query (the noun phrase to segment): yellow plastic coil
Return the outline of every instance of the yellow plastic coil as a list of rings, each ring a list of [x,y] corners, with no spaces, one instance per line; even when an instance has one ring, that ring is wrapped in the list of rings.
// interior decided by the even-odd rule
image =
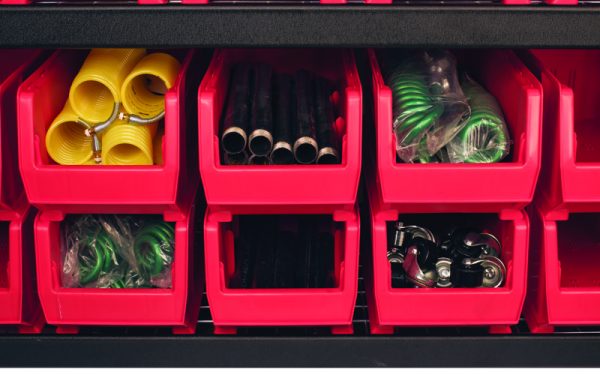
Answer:
[[[75,165],[88,164],[89,160],[93,162],[92,143],[92,138],[84,135],[86,126],[78,123],[78,116],[73,110],[68,101],[64,108],[51,124],[46,134],[46,148],[49,155],[56,163],[64,165]]]
[[[141,125],[129,124],[121,120],[118,120],[112,124],[104,134],[102,138],[102,154],[103,164],[108,165],[153,165],[153,137],[156,132],[157,124],[147,125]]]
[[[75,113],[86,122],[94,124],[106,121],[112,113],[116,103],[121,103],[121,88],[125,79],[132,69],[145,56],[145,49],[125,49],[109,48],[107,49],[93,49],[87,57],[72,84],[69,95],[69,101]]]
[[[123,106],[128,114],[136,115],[145,118],[152,118],[158,115],[165,110],[165,102],[164,95],[174,85],[178,75],[180,67],[179,61],[170,55],[163,53],[152,53],[140,60],[126,78],[121,88],[121,97]]]

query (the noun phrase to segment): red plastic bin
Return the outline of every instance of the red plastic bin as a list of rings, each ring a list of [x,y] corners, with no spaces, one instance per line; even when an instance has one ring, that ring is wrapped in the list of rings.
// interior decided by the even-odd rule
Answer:
[[[600,201],[600,153],[597,144],[600,140],[600,110],[597,104],[600,97],[600,74],[597,67],[600,62],[600,50],[534,50],[527,56],[533,68],[540,76],[544,89],[544,111],[545,125],[548,129],[544,134],[544,157],[534,212],[534,244],[531,263],[530,281],[532,285],[526,305],[525,315],[531,331],[537,333],[552,332],[556,326],[573,326],[600,325],[600,285],[597,280],[598,240]]]
[[[70,212],[42,211],[37,216],[34,227],[39,297],[48,323],[58,326],[57,331],[61,333],[77,333],[80,326],[164,326],[173,327],[173,332],[187,334],[195,332],[203,284],[197,260],[194,256],[194,206],[181,213],[163,213],[164,221],[175,223],[175,243],[174,260],[172,266],[172,288],[125,289],[73,288],[62,287],[60,273],[62,269],[61,246],[61,223]]]
[[[527,5],[531,4],[531,0],[502,0],[501,3],[505,5]],[[395,0],[363,0],[367,4],[393,4]],[[477,1],[473,1],[473,5],[489,5],[497,1],[489,1],[489,3],[482,3]],[[437,2],[435,1],[424,1],[425,4],[434,4]],[[445,1],[443,5],[452,5],[452,1]],[[465,2],[460,0],[455,3],[462,5],[465,5]],[[416,1],[411,4],[418,5],[420,1]],[[437,3],[442,3],[442,1],[438,1]]]
[[[551,217],[543,214],[538,208],[533,215],[533,236],[531,257],[530,286],[525,307],[525,317],[532,333],[552,333],[556,326],[600,326],[600,285],[597,265],[600,260],[598,237],[600,230],[600,213],[567,213],[563,210]]]
[[[33,217],[26,198],[18,168],[17,149],[17,117],[16,100],[18,88],[28,74],[41,60],[42,55],[40,50],[11,49],[0,49],[0,307],[0,325],[17,326],[21,333],[39,333],[44,325],[44,321],[35,286],[35,273],[32,230],[33,226]]]
[[[2,213],[0,221],[0,325],[16,325],[21,333],[40,333],[44,325],[44,320],[36,289],[35,262],[33,236],[33,214],[31,209],[25,209],[20,212]]]
[[[185,5],[206,4],[210,4],[215,2],[208,0],[181,0],[181,3]],[[331,5],[336,4],[345,4],[349,1],[345,0],[320,0],[315,2],[322,4],[327,4]],[[217,1],[216,3],[225,4],[227,3],[244,4],[245,0],[232,0],[230,1]],[[301,0],[289,0],[289,4],[300,4],[305,2]],[[257,1],[248,1],[248,4],[255,5],[257,4]],[[268,0],[263,1],[265,4],[270,3]],[[149,2],[153,0],[141,0]],[[154,0],[157,1],[165,1],[163,0]],[[259,0],[258,4],[260,4]]]
[[[237,327],[248,326],[330,326],[334,333],[351,333],[354,308],[357,296],[360,224],[358,211],[338,211],[332,215],[334,226],[336,288],[262,289],[239,289],[229,288],[227,283],[234,271],[234,245],[235,217],[226,212],[214,211],[209,208],[205,218],[205,262],[207,295],[215,327],[215,333],[235,333]]]
[[[30,4],[34,1],[30,0],[0,0],[0,5],[25,5]],[[169,4],[171,0],[137,0],[137,3],[141,5],[156,5]],[[209,0],[181,0],[181,4],[187,5],[204,4],[214,3]],[[320,0],[319,3],[324,4],[346,4],[348,0]],[[242,3],[245,1],[233,0],[229,3]],[[303,1],[290,0],[290,3],[303,3]],[[249,4],[257,4],[253,1],[249,1]],[[77,1],[73,1],[74,4],[77,4]],[[265,4],[270,1],[265,0]],[[220,1],[220,3],[228,3],[226,2]]]
[[[472,213],[451,213],[441,214],[433,208],[425,214],[416,215],[410,211],[384,208],[373,185],[369,189],[371,211],[372,251],[371,267],[367,269],[366,285],[371,333],[376,334],[392,334],[395,327],[440,326],[488,326],[491,332],[500,333],[510,333],[510,325],[518,324],[526,293],[529,229],[528,217],[522,209],[506,209],[498,212]],[[387,223],[398,220],[399,216],[407,223],[418,223],[434,230],[439,226],[448,225],[466,225],[484,228],[497,235],[503,245],[501,257],[507,268],[507,273],[504,285],[499,288],[392,288],[391,279],[391,267],[387,257],[388,244]]]
[[[26,5],[30,4],[34,2],[33,0],[0,0],[0,5]],[[169,3],[169,0],[137,0],[137,3],[141,5],[156,5],[165,4]],[[72,5],[77,5],[79,1],[72,1]],[[60,2],[63,6],[65,3],[69,3],[69,1]],[[90,2],[79,2],[87,5]],[[96,1],[95,4],[99,4]]]
[[[375,51],[369,51],[373,80],[377,151],[376,152],[377,183],[381,191],[383,204],[401,207],[406,212],[430,211],[433,206],[438,211],[479,211],[496,212],[505,208],[521,209],[532,201],[540,166],[542,93],[541,86],[534,76],[511,51],[497,50],[473,53],[468,60],[477,64],[473,68],[479,81],[495,96],[503,109],[513,144],[507,161],[491,164],[455,164],[443,163],[421,164],[407,164],[396,162],[395,137],[392,131],[392,92],[384,82]]]
[[[353,54],[351,50],[250,49],[246,50],[217,50],[199,89],[198,99],[199,119],[200,169],[207,200],[209,205],[239,212],[252,206],[261,206],[264,211],[285,212],[287,206],[301,206],[308,212],[329,212],[333,208],[352,210],[355,205],[361,166],[362,111],[361,100],[361,86]],[[339,165],[234,166],[221,164],[219,155],[220,119],[227,91],[230,67],[237,62],[258,62],[269,63],[277,70],[291,72],[300,69],[306,69],[341,83],[343,87],[340,102],[345,131],[342,142],[342,161]]]
[[[600,139],[600,108],[597,104],[600,100],[600,50],[532,50],[534,70],[538,70],[544,90],[544,116],[545,126],[548,130],[544,132],[544,159],[536,201],[545,213],[560,210],[575,212],[600,212]]]
[[[70,85],[86,55],[83,51],[62,50],[55,53],[20,87],[18,96],[19,158],[21,172],[29,201],[37,207],[46,208],[67,209],[71,212],[88,212],[93,206],[93,211],[99,213],[118,213],[134,205],[140,213],[161,212],[165,210],[182,211],[195,193],[199,182],[196,159],[188,156],[187,142],[192,135],[186,123],[185,95],[187,72],[197,53],[190,51],[185,53],[171,52],[183,61],[181,70],[175,84],[165,95],[165,134],[163,142],[163,165],[145,166],[75,166],[57,165],[50,159],[45,148],[46,130],[56,116],[62,109],[67,99]]]
[[[556,5],[577,5],[579,0],[544,0],[545,4]],[[529,0],[501,0],[500,3],[504,5],[531,5],[533,1]],[[364,0],[366,4],[390,4],[394,3],[394,0]],[[488,4],[482,4],[479,2],[473,1],[473,5],[490,5]],[[452,0],[444,3],[447,5],[452,3]],[[457,1],[458,4],[464,5],[464,2]],[[492,1],[489,3],[496,3],[496,1]],[[425,2],[430,4],[432,2]]]
[[[26,79],[27,75],[39,60],[41,56],[41,50],[11,49],[0,49],[0,212],[22,211],[27,202],[19,170],[17,154],[17,91],[20,84]]]

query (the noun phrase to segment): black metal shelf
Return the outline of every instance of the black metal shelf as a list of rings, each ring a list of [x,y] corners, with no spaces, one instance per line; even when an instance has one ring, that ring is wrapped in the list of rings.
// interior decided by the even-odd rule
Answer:
[[[184,6],[174,4],[161,6],[120,5],[116,6],[52,6],[0,7],[0,47],[107,47],[111,46],[170,47],[281,47],[304,46],[327,47],[495,47],[500,48],[541,47],[600,48],[600,7],[558,7],[542,6],[516,7],[495,5],[461,6],[376,6],[356,5],[338,6],[304,5],[227,6],[223,5]]]
[[[0,337],[0,365],[5,366],[121,366],[245,366],[334,366],[338,367],[357,366],[425,366],[429,367],[476,366],[507,366],[512,367],[535,366],[600,366],[600,338],[584,336],[550,336],[538,337],[526,336],[470,337],[296,337],[122,337],[104,337],[54,336],[50,337]]]

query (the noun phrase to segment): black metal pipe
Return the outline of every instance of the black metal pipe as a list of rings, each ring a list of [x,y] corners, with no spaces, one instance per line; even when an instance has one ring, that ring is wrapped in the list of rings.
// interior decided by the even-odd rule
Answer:
[[[271,160],[272,164],[290,164],[294,162],[294,156],[292,148],[293,128],[295,117],[295,105],[292,105],[295,101],[293,82],[291,76],[284,74],[280,74],[276,76],[275,83],[274,108],[274,145],[271,154]]]
[[[229,91],[223,119],[223,132],[221,138],[222,149],[226,152],[232,154],[241,153],[246,148],[247,140],[247,132],[249,124],[250,110],[249,99],[250,101],[250,73],[248,65],[237,65],[232,68],[230,78]]]
[[[267,165],[270,163],[270,159],[269,158],[265,156],[251,155],[248,161],[248,164],[253,165]]]
[[[255,245],[256,251],[255,274],[255,288],[274,288],[275,268],[275,247],[276,221],[275,216],[262,216],[258,222],[260,223],[260,227],[256,228],[254,235],[256,240]]]
[[[276,238],[274,274],[274,288],[295,288],[299,286],[296,284],[297,264],[295,260],[298,250],[298,235],[292,231],[286,230],[279,230]]]
[[[253,288],[256,254],[254,242],[255,240],[254,231],[254,222],[252,217],[246,216],[241,216],[239,219],[239,234],[235,240],[234,244],[235,264],[235,273],[230,283],[230,288]]]
[[[234,154],[227,153],[223,153],[223,163],[226,165],[243,165],[248,164],[248,156],[247,152],[243,151],[242,152]]]
[[[258,156],[268,156],[271,152],[273,145],[273,137],[272,133],[273,127],[272,100],[272,69],[269,65],[262,64],[255,66],[254,78],[254,89],[252,107],[252,115],[251,126],[252,132],[249,137],[249,148],[251,153]]]
[[[318,149],[318,145],[316,139],[316,132],[311,97],[312,91],[310,88],[310,77],[308,72],[304,71],[300,71],[295,74],[296,96],[296,116],[297,126],[296,139],[293,148],[294,155],[299,164],[309,164],[314,163],[317,157]]]

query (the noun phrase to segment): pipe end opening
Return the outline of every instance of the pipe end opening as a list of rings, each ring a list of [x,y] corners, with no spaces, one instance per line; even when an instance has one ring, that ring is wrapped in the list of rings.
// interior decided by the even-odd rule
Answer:
[[[309,137],[301,137],[295,142],[294,147],[294,154],[297,161],[302,164],[309,164],[314,163],[317,157],[318,148],[316,142],[313,138]]]

